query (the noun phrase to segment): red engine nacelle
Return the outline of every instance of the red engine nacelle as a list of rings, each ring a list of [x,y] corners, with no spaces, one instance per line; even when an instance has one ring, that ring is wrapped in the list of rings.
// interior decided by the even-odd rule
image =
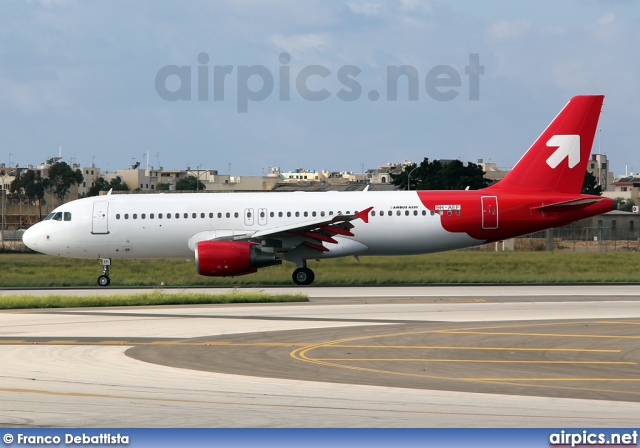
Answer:
[[[196,266],[198,274],[206,276],[238,276],[256,272],[258,268],[277,264],[281,264],[281,260],[277,260],[274,253],[264,252],[257,248],[255,244],[248,242],[220,241],[202,241],[196,244],[195,253]]]

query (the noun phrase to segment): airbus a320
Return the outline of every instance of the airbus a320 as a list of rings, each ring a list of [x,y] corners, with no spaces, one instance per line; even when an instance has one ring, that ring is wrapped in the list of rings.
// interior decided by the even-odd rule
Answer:
[[[195,258],[197,273],[207,276],[237,276],[253,273],[262,268],[288,261],[296,265],[292,278],[297,285],[308,285],[314,281],[314,273],[307,265],[307,260],[354,256],[375,256],[431,253],[480,245],[563,225],[612,210],[613,200],[580,193],[604,98],[601,94],[573,97],[513,168],[502,180],[487,188],[473,191],[320,192],[209,194],[106,195],[80,199],[62,205],[24,233],[23,241],[32,250],[53,256],[101,260],[103,268],[97,284],[109,286],[111,261],[117,259],[176,258]]]

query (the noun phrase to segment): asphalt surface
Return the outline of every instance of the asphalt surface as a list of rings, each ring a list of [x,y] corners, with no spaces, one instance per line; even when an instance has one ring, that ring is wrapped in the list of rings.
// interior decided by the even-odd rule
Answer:
[[[290,427],[545,426],[631,427],[640,425],[640,293],[635,285],[565,286],[522,286],[305,288],[312,302],[299,304],[229,305],[0,311],[0,426],[247,426]],[[95,294],[97,290],[77,290],[77,294]],[[50,294],[52,290],[33,290],[34,294]],[[299,288],[282,288],[295,293]]]

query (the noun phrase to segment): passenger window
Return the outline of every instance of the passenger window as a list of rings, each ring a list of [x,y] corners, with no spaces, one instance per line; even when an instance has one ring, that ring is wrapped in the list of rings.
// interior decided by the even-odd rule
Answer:
[[[263,210],[261,213],[260,211],[260,217],[263,218],[265,217],[265,214]]]
[[[213,218],[214,216],[214,215],[211,211],[209,214],[209,218]]]
[[[247,212],[247,218],[251,218],[252,215],[251,212]]]
[[[166,217],[168,218],[166,219],[171,219],[171,213],[167,213]]]
[[[158,219],[162,219],[163,218],[163,214],[161,213],[158,214]]]
[[[456,210],[456,216],[460,216],[460,210]]]
[[[124,214],[124,219],[129,219],[129,215],[128,214]]]
[[[197,214],[196,213],[192,213],[192,217],[194,220],[197,216]]]
[[[116,219],[120,219],[120,214],[116,214]],[[49,217],[46,218],[49,219]]]
[[[296,217],[299,217],[300,215],[300,213],[296,211],[295,214]]]
[[[452,215],[452,211],[450,210],[448,210],[447,213],[448,216],[451,216]]]
[[[188,218],[188,213],[184,213],[183,217],[186,219]]]
[[[178,219],[179,219],[180,216],[179,213],[175,213],[175,218]]]
[[[200,217],[201,216],[201,219],[204,219],[205,218],[205,213],[201,213]],[[194,215],[195,215],[195,214]],[[195,216],[194,216],[195,217]]]
[[[154,219],[154,215],[152,212],[150,215],[150,219]]]
[[[312,213],[313,218],[314,217],[316,217],[316,213],[314,210]]]
[[[283,217],[283,212],[278,212],[278,217]]]
[[[401,211],[399,210],[396,212],[397,216],[400,216],[401,215]]]
[[[435,213],[432,209],[430,212],[431,217],[432,216],[436,215],[435,214]]]
[[[71,213],[69,212],[64,212],[64,221],[71,221]]]
[[[325,212],[323,211],[320,212],[321,217],[324,217],[325,216]]]
[[[392,210],[388,211],[388,216],[392,216],[392,211],[390,211]]]
[[[418,215],[418,211],[416,210],[415,209],[413,213],[415,217],[416,216]]]
[[[426,210],[422,210],[422,216],[426,216]]]
[[[405,212],[405,216],[409,216],[410,213],[407,209]]]
[[[275,215],[275,213],[274,212],[270,212],[270,216],[272,219]]]
[[[230,216],[231,216],[229,212],[226,212],[226,218],[230,218]]]
[[[142,213],[144,214],[141,214],[141,219],[145,219],[146,218],[146,214]]]
[[[137,214],[133,214],[133,219],[137,219]]]
[[[222,218],[222,214],[220,211],[217,216],[218,218]]]
[[[304,213],[304,217],[308,217],[308,212],[305,211]]]
[[[376,214],[375,210],[374,212],[373,210],[371,213],[371,216],[375,216]]]
[[[239,216],[238,212],[235,212],[234,215],[235,218],[238,218]]]
[[[329,216],[333,216],[333,211],[329,211]]]

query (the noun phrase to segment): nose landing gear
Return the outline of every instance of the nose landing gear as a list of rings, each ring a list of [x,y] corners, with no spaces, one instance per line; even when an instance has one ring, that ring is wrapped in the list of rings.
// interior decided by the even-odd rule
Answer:
[[[98,277],[97,281],[98,285],[102,287],[109,286],[110,282],[109,273],[111,259],[105,258],[100,258],[99,260],[101,264],[102,268],[102,272],[103,274]]]

